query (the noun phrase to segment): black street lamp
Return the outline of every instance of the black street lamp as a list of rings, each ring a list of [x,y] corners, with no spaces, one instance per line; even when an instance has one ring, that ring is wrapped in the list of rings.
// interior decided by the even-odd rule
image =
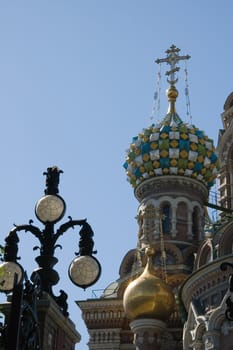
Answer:
[[[85,219],[81,220],[73,220],[70,216],[68,221],[64,223],[55,231],[55,224],[62,219],[65,213],[66,207],[65,201],[58,194],[59,177],[62,172],[56,166],[48,168],[44,175],[46,175],[46,184],[45,195],[36,203],[35,212],[37,219],[44,224],[44,229],[42,230],[32,224],[32,219],[29,224],[21,225],[16,225],[9,233],[5,240],[4,255],[4,262],[0,267],[0,291],[7,292],[12,291],[14,287],[14,283],[19,284],[22,280],[24,276],[24,272],[22,266],[17,262],[20,258],[17,256],[19,239],[18,234],[21,231],[30,232],[39,240],[40,246],[33,247],[33,251],[39,249],[40,253],[35,259],[38,264],[38,268],[34,270],[31,276],[32,282],[39,282],[41,291],[46,292],[55,300],[65,315],[68,315],[66,302],[67,296],[63,290],[60,291],[60,296],[55,296],[51,288],[59,282],[59,274],[53,268],[59,260],[54,255],[56,247],[61,247],[57,242],[60,237],[70,228],[77,226],[81,226],[79,244],[79,250],[76,254],[76,258],[71,263],[69,269],[69,277],[74,284],[84,289],[92,285],[99,279],[101,271],[101,266],[97,259],[92,256],[97,252],[93,250],[94,243],[92,229]]]

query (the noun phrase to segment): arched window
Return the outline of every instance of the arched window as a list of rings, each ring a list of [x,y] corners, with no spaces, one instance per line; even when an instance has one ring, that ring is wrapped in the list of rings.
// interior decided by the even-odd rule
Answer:
[[[212,261],[213,257],[213,250],[210,241],[206,241],[201,248],[199,253],[197,257],[197,268],[200,268],[205,265]]]
[[[170,232],[171,213],[171,211],[170,204],[167,203],[162,206],[162,229],[164,234],[169,234]]]
[[[182,240],[186,240],[187,239],[188,223],[188,207],[186,202],[184,202],[182,201],[178,203],[177,208],[176,216],[177,220],[176,226],[177,228],[177,237]]]

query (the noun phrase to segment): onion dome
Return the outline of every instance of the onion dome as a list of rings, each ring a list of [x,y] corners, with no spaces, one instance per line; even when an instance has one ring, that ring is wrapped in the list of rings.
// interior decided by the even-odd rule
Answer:
[[[142,274],[136,279],[131,282],[126,289],[124,295],[123,299],[123,303],[124,309],[126,314],[129,319],[133,320],[141,318],[154,318],[162,321],[166,321],[168,319],[174,308],[174,297],[171,289],[169,285],[155,275],[155,272],[153,267],[152,258],[154,254],[154,248],[147,248],[146,253],[148,257],[148,261],[146,266]]]
[[[173,175],[189,177],[197,180],[203,183],[209,189],[213,184],[219,168],[217,155],[212,141],[205,133],[194,126],[183,122],[176,112],[175,107],[175,102],[178,95],[178,90],[172,84],[167,91],[169,106],[168,112],[162,122],[156,125],[153,124],[134,137],[126,156],[126,161],[124,165],[129,182],[134,188],[147,179],[165,175]]]

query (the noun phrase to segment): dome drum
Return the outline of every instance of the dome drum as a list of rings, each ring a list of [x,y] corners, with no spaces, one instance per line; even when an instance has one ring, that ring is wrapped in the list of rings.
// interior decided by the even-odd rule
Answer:
[[[172,195],[176,196],[177,194],[182,195],[188,199],[195,200],[201,203],[206,202],[208,198],[208,190],[204,184],[194,179],[185,177],[170,175],[166,175],[164,176],[151,178],[146,181],[144,181],[137,186],[134,191],[135,196],[140,203],[144,199],[149,197],[158,199],[167,195]]]

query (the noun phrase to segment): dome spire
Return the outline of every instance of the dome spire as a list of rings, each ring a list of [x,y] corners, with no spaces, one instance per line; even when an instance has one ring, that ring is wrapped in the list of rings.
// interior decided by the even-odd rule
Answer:
[[[213,184],[218,172],[219,165],[213,142],[205,133],[197,128],[192,124],[184,123],[176,112],[175,104],[178,94],[176,87],[177,79],[176,74],[180,69],[177,65],[178,61],[190,59],[189,55],[182,56],[178,54],[180,50],[174,44],[166,51],[167,57],[155,60],[157,64],[166,63],[172,68],[167,72],[169,87],[167,93],[169,104],[169,109],[162,121],[143,129],[143,132],[134,137],[130,146],[126,154],[126,159],[124,166],[127,174],[128,180],[135,189],[135,193],[138,199],[144,191],[147,192],[147,187],[139,187],[143,182],[157,177],[170,175],[173,176],[184,176],[203,183],[208,190]]]
[[[175,86],[178,80],[178,77],[176,77],[176,72],[177,72],[181,69],[177,65],[178,62],[182,60],[188,60],[191,56],[187,55],[179,56],[179,51],[181,50],[174,45],[170,45],[172,46],[167,50],[165,52],[168,56],[165,58],[158,59],[155,61],[157,64],[166,63],[170,66],[170,70],[166,71],[166,76],[168,76],[167,81],[170,85],[166,93],[168,98],[169,105],[167,114],[164,120],[164,122],[166,122],[171,125],[172,123],[178,124],[182,123],[182,120],[181,120],[176,112],[175,103],[178,96],[178,91]]]

